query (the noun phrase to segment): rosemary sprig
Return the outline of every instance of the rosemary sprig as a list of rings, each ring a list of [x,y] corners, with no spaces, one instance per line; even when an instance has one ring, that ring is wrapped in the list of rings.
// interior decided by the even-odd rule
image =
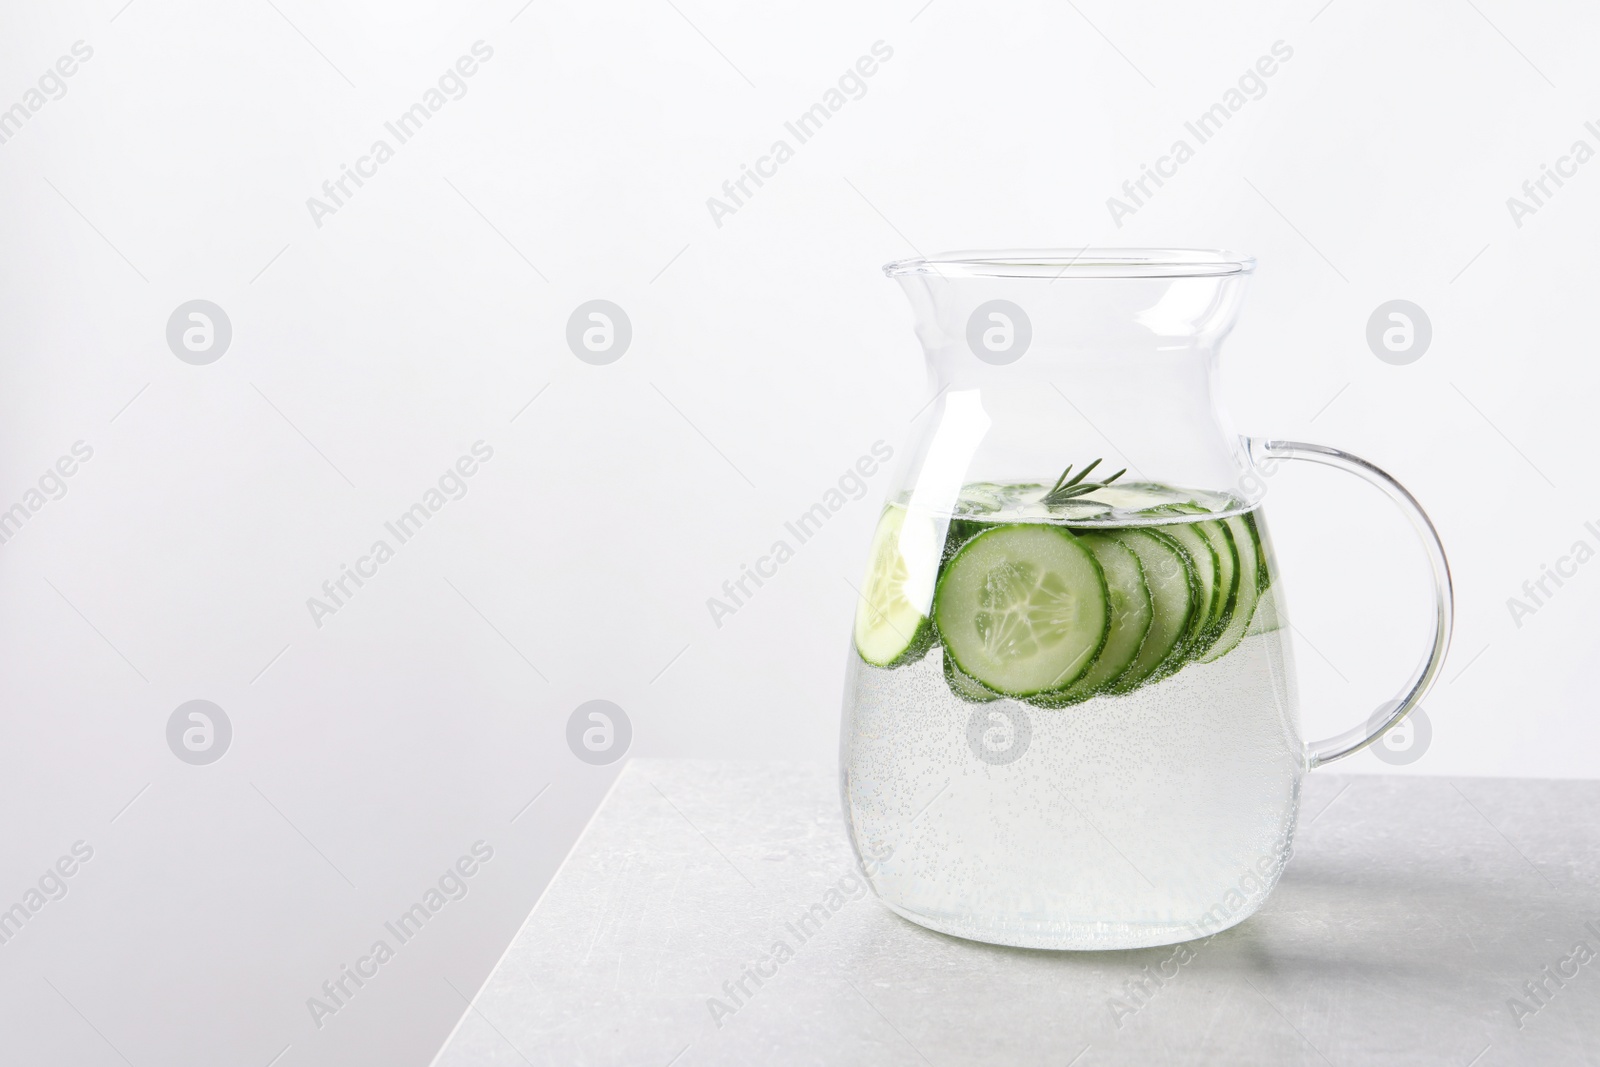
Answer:
[[[1126,468],[1098,481],[1086,481],[1087,477],[1102,460],[1098,458],[1082,468],[1077,474],[1069,479],[1072,472],[1072,465],[1068,465],[1049,492],[1042,498],[1042,502],[1047,505],[1064,504],[1076,498],[1107,487],[1127,472]]]

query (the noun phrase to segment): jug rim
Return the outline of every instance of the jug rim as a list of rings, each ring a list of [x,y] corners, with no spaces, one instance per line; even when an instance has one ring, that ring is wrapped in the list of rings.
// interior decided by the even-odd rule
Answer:
[[[936,275],[948,278],[1095,278],[1163,278],[1212,277],[1252,273],[1256,265],[1253,257],[1223,250],[1151,248],[1106,248],[1088,247],[1073,249],[1005,250],[961,250],[894,261],[883,266],[885,276]]]

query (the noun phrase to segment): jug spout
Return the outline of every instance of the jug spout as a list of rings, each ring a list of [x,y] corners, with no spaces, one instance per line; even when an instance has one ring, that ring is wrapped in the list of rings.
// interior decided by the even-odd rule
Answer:
[[[1218,346],[1234,324],[1253,259],[1227,252],[1143,249],[1080,249],[1049,251],[958,252],[892,263],[884,269],[906,292],[939,399],[927,409],[933,424],[921,437],[951,464],[961,451],[965,482],[1012,479],[1047,480],[1068,464],[1103,459],[1108,470],[1126,466],[1135,477],[1235,494],[1250,458],[1215,405],[1214,375]]]

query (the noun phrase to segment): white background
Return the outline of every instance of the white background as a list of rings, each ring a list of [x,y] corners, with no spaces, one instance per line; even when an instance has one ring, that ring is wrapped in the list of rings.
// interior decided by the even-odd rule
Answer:
[[[605,697],[628,711],[635,755],[832,760],[851,601],[885,474],[719,629],[704,604],[879,438],[899,450],[927,389],[900,293],[877,272],[883,260],[953,248],[1119,244],[1239,248],[1262,264],[1226,355],[1222,396],[1241,431],[1337,443],[1386,467],[1414,491],[1436,520],[1455,566],[1460,620],[1450,662],[1426,706],[1434,739],[1404,774],[1590,776],[1599,735],[1591,697],[1598,563],[1516,626],[1505,602],[1600,520],[1592,451],[1598,162],[1515,226],[1505,200],[1583,137],[1600,95],[1592,54],[1600,14],[1577,5],[1351,0],[1284,5],[932,4],[494,3],[100,0],[6,5],[0,13],[0,107],[10,107],[79,39],[94,55],[0,150],[0,508],[10,507],[79,439],[94,455],[0,550],[0,907],[10,906],[78,839],[95,855],[0,953],[0,1060],[7,1064],[426,1064],[616,775],[569,752],[565,721],[580,702]],[[1421,555],[1371,491],[1299,466],[1272,480],[1270,506],[1295,614],[1308,734],[1332,733],[1366,717],[1408,671],[1422,645]],[[495,858],[336,1015],[314,1026],[306,1002],[479,839]],[[305,603],[479,439],[494,459],[336,615],[315,626]],[[1281,39],[1294,57],[1137,215],[1115,226],[1105,203]],[[735,215],[714,223],[705,205],[881,39],[894,58]],[[316,225],[306,205],[480,39],[494,57],[335,214]],[[1379,362],[1363,337],[1372,309],[1395,297],[1419,303],[1433,323],[1432,348],[1409,367]],[[572,309],[600,297],[626,308],[634,341],[612,366],[580,363],[563,339]],[[166,747],[167,717],[196,697],[224,707],[235,735],[219,763],[190,767]],[[197,297],[226,309],[234,340],[212,365],[181,363],[164,339],[171,311]],[[1368,752],[1339,769],[1390,771]]]

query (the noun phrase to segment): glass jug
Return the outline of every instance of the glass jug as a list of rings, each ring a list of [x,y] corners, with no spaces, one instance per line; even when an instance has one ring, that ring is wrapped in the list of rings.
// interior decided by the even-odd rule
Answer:
[[[849,654],[841,742],[841,792],[852,841],[876,895],[901,916],[937,931],[995,944],[1054,949],[1122,949],[1174,943],[1212,934],[1244,920],[1264,902],[1288,859],[1304,773],[1369,745],[1422,699],[1443,661],[1451,630],[1452,592],[1447,562],[1432,524],[1407,490],[1374,466],[1330,447],[1236,436],[1213,401],[1218,345],[1233,325],[1253,259],[1217,251],[958,252],[886,266],[908,295],[936,389],[875,530]],[[1326,741],[1303,743],[1283,593],[1261,504],[1265,479],[1283,458],[1325,463],[1373,482],[1407,514],[1431,561],[1438,606],[1431,647],[1387,716]]]

